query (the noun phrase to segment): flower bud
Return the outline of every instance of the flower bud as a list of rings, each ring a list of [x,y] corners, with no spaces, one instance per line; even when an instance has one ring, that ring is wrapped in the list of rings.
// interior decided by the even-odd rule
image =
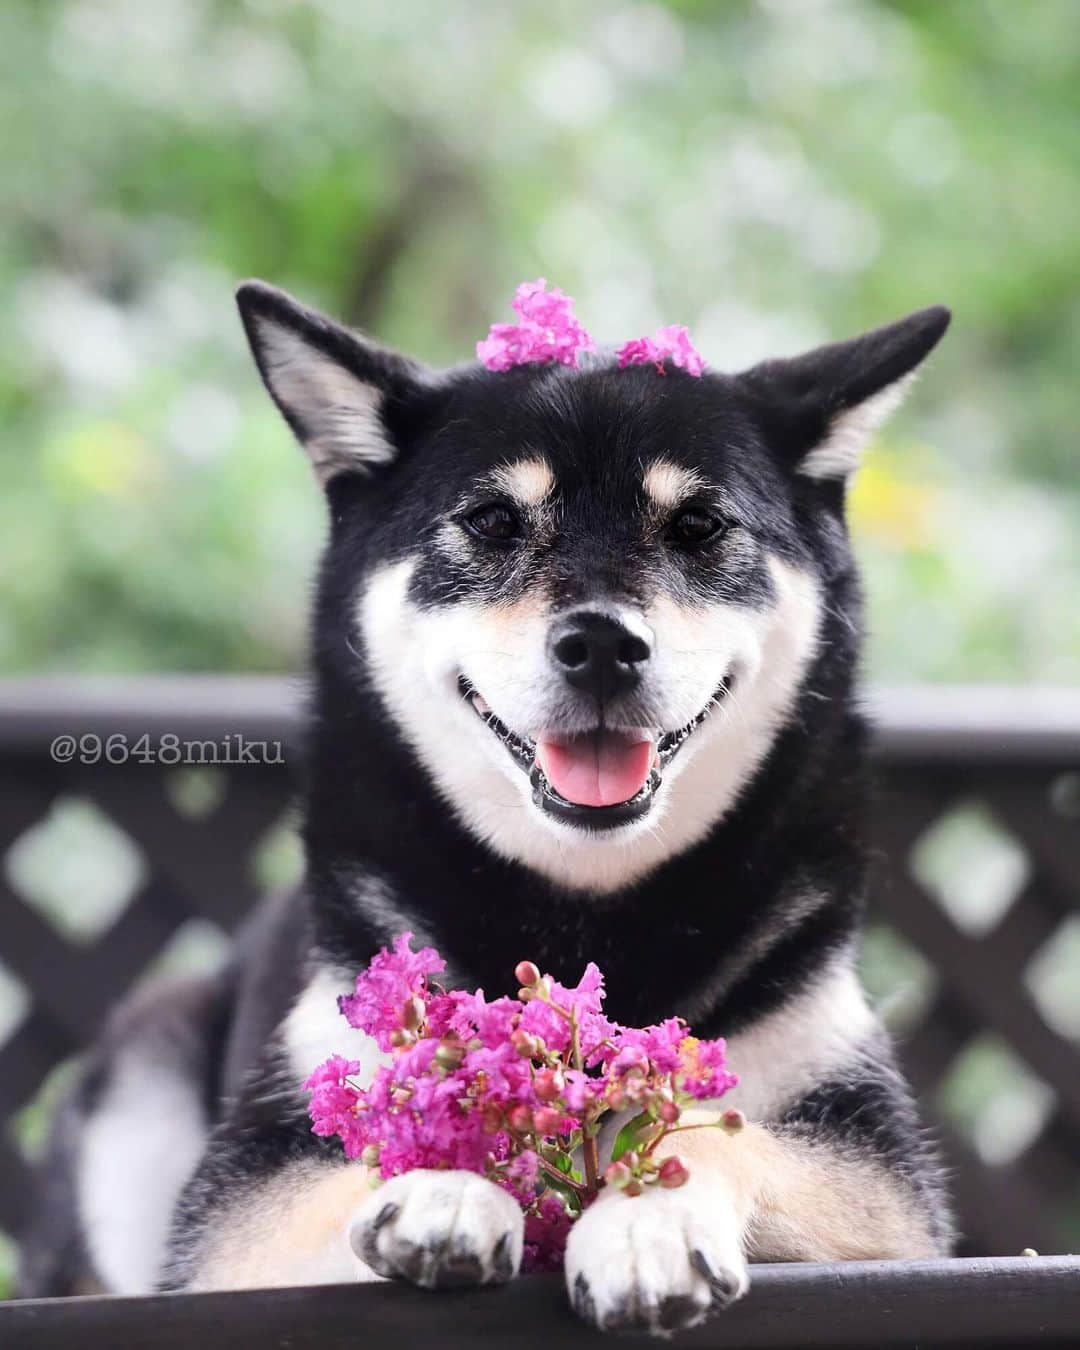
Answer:
[[[543,1045],[539,1038],[517,1027],[510,1035],[511,1044],[519,1055],[524,1058],[536,1058],[543,1052]]]
[[[623,1188],[623,1194],[630,1197],[640,1196],[643,1191],[643,1185],[639,1180],[633,1179]]]
[[[537,966],[532,961],[522,961],[517,964],[514,972],[515,978],[521,986],[530,987],[536,985],[540,980],[541,974]]]
[[[660,1101],[657,1108],[657,1114],[662,1121],[667,1124],[675,1124],[680,1118],[680,1110],[677,1104],[671,1100],[666,1099]]]
[[[442,1069],[453,1070],[460,1066],[465,1057],[466,1051],[465,1046],[458,1040],[446,1038],[440,1041],[435,1053],[436,1062]]]
[[[632,1179],[632,1172],[625,1162],[615,1161],[608,1165],[604,1173],[604,1179],[607,1184],[617,1189],[624,1189]]]
[[[516,1133],[528,1133],[532,1126],[532,1119],[528,1108],[522,1104],[517,1104],[511,1108],[507,1115],[508,1124]]]
[[[660,1185],[665,1188],[673,1189],[683,1186],[689,1178],[689,1173],[682,1161],[676,1156],[669,1156],[660,1164],[658,1177]]]
[[[363,1148],[360,1157],[360,1162],[368,1167],[374,1167],[378,1164],[381,1150],[379,1145],[375,1143],[370,1143]]]
[[[524,1003],[531,1001],[534,996],[534,989],[530,987],[520,987],[517,993],[517,998]]]
[[[738,1133],[746,1124],[746,1119],[743,1113],[735,1108],[730,1108],[722,1114],[720,1122],[722,1128],[729,1133]]]
[[[635,1105],[641,1105],[648,1092],[648,1086],[644,1079],[638,1076],[630,1076],[626,1081],[624,1091],[627,1100]]]
[[[426,1010],[424,1002],[419,998],[414,996],[404,1003],[400,1016],[401,1027],[409,1031],[415,1031],[423,1022]]]
[[[607,1102],[611,1109],[618,1111],[623,1109],[626,1104],[626,1095],[621,1086],[608,1090],[607,1097]]]
[[[533,1089],[538,1099],[545,1102],[555,1101],[560,1095],[565,1085],[561,1071],[550,1069],[546,1069],[536,1073],[533,1082]]]
[[[485,1134],[494,1134],[503,1128],[503,1114],[499,1107],[490,1102],[484,1107],[482,1115],[482,1129]]]
[[[404,1048],[412,1045],[416,1039],[415,1034],[411,1031],[399,1027],[390,1032],[389,1038],[392,1048]]]
[[[532,1118],[535,1131],[541,1135],[550,1135],[557,1132],[562,1120],[562,1114],[557,1110],[551,1107],[539,1107],[533,1114]]]

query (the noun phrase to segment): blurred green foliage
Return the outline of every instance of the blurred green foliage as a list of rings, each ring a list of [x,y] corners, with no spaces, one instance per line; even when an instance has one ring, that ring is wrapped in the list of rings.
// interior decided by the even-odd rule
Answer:
[[[7,239],[0,253],[0,587],[0,669],[17,670],[285,669],[301,659],[306,594],[322,524],[319,496],[249,366],[229,294],[238,277],[260,274],[432,361],[463,359],[522,279],[544,274],[576,296],[587,325],[603,339],[626,338],[663,322],[685,321],[712,362],[733,367],[854,332],[935,300],[952,304],[957,324],[911,402],[870,458],[853,504],[873,610],[872,673],[889,679],[1080,680],[1080,498],[1076,488],[1080,371],[1080,25],[1075,0],[799,0],[473,4],[368,0],[8,0],[0,12],[0,169]]]

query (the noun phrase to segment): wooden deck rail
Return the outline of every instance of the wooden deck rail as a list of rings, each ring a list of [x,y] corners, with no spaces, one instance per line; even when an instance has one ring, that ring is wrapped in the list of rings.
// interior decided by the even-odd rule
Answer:
[[[1047,953],[1075,930],[1080,871],[1080,694],[1077,690],[936,689],[872,690],[867,700],[877,723],[875,752],[881,783],[873,828],[882,857],[874,885],[874,915],[930,973],[921,1005],[902,1027],[902,1055],[941,1134],[954,1174],[954,1193],[967,1254],[1010,1255],[1030,1246],[1042,1252],[1070,1251],[1080,1230],[1076,1159],[1080,1151],[1080,1067],[1070,1027],[1050,1015],[1036,979]],[[229,929],[258,897],[251,856],[290,804],[299,730],[300,684],[286,679],[170,676],[115,681],[50,679],[0,681],[0,981],[22,993],[22,1013],[0,1032],[0,1120],[20,1120],[52,1070],[91,1038],[107,1009],[193,918]],[[101,931],[72,934],[37,897],[24,893],[11,862],[20,846],[71,801],[86,803],[138,852],[138,885]],[[1016,893],[987,926],[959,924],[920,867],[912,865],[928,837],[970,803],[976,803],[1014,864]],[[178,809],[177,768],[167,763],[56,762],[49,749],[59,735],[140,738],[158,746],[165,735],[197,743],[284,742],[280,762],[216,764],[202,751],[203,771],[216,775],[221,791],[202,813]],[[988,1049],[1033,1087],[1040,1114],[1012,1156],[995,1158],[950,1105],[952,1086],[970,1054]],[[26,1215],[29,1171],[25,1131],[0,1132],[0,1230],[14,1233]]]
[[[96,1298],[16,1303],[0,1306],[0,1343],[8,1350],[192,1350],[336,1350],[359,1345],[365,1350],[401,1350],[417,1343],[443,1350],[484,1347],[494,1350],[564,1350],[625,1344],[627,1338],[604,1336],[585,1327],[570,1311],[558,1277],[532,1275],[501,1289],[429,1293],[398,1285],[360,1285],[146,1298]],[[747,1298],[703,1326],[661,1343],[701,1350],[886,1350],[973,1347],[1024,1350],[1028,1347],[1076,1347],[1080,1320],[1080,1260],[1061,1257],[933,1262],[758,1266]],[[654,1343],[634,1336],[632,1344]]]

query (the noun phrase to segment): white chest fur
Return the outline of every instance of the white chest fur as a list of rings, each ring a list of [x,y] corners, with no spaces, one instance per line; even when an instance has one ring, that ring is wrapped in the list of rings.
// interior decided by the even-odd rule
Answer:
[[[816,1087],[850,1073],[878,1024],[848,957],[829,966],[818,979],[796,997],[728,1041],[727,1061],[740,1080],[739,1085],[723,1098],[723,1106],[739,1107],[750,1120],[764,1121],[775,1120],[785,1108]]]

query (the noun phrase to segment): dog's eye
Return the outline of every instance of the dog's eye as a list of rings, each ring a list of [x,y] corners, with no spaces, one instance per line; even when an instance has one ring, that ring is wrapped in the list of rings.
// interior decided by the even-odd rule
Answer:
[[[672,542],[685,546],[689,546],[701,543],[716,535],[722,528],[722,522],[701,509],[690,508],[682,511],[674,517],[668,528],[668,537]]]
[[[478,508],[464,518],[464,524],[471,533],[482,539],[498,542],[508,542],[521,537],[523,530],[521,519],[510,507],[499,503],[491,503]]]

